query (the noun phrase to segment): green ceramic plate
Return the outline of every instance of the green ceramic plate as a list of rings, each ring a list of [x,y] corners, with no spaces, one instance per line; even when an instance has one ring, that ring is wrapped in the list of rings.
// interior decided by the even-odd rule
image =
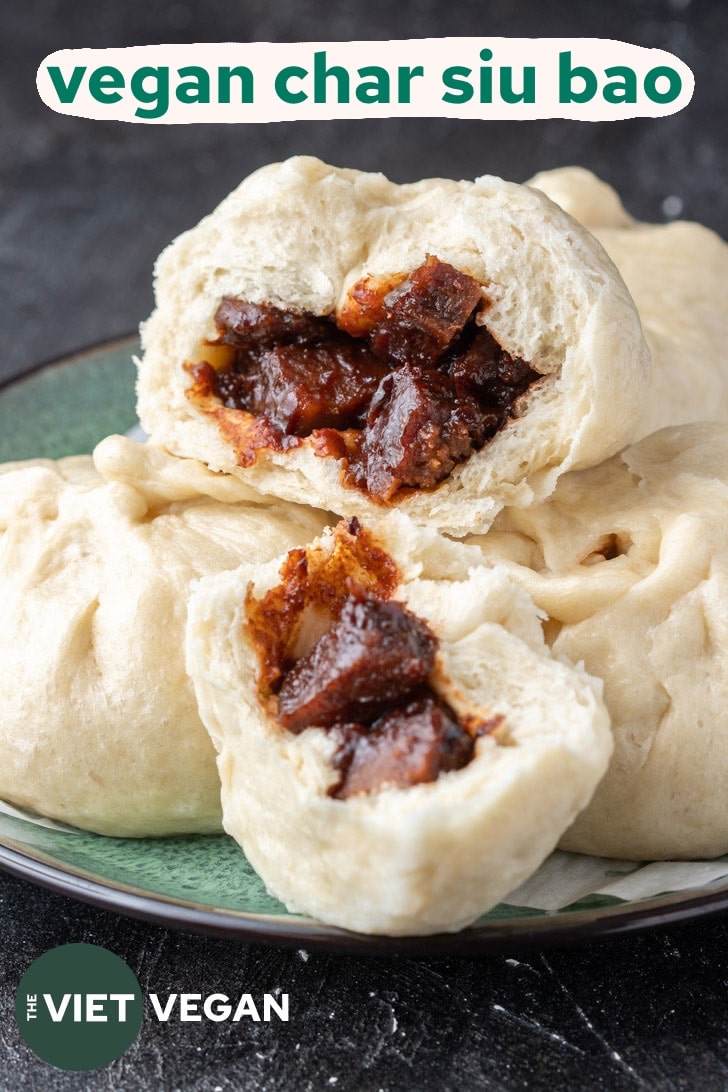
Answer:
[[[256,940],[374,952],[397,951],[416,953],[473,952],[503,947],[555,945],[622,933],[716,913],[728,908],[728,880],[674,894],[626,902],[613,896],[591,896],[553,913],[507,905],[498,906],[467,931],[451,936],[396,939],[357,936],[289,913],[266,890],[234,842],[225,836],[194,836],[149,840],[112,839],[81,832],[67,833],[0,813],[0,866],[37,883],[118,912],[192,930]],[[52,457],[89,452],[105,434],[128,431],[135,423],[133,354],[137,342],[128,337],[39,368],[0,390],[0,462],[41,456]]]

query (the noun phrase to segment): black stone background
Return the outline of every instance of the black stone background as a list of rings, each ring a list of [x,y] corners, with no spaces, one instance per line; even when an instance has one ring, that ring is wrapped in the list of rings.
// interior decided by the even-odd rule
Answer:
[[[618,186],[633,214],[663,221],[665,198],[680,198],[684,214],[728,234],[726,96],[728,5],[717,0],[584,0],[574,4],[522,0],[415,0],[317,3],[291,0],[3,0],[0,15],[0,378],[20,374],[40,360],[131,330],[151,309],[151,262],[164,244],[210,209],[244,174],[266,162],[306,151],[340,165],[382,170],[399,182],[435,174],[469,177],[488,171],[521,181],[540,169],[572,162],[589,166]],[[0,1089],[304,1089],[367,1090],[579,1088],[723,1089],[728,1086],[728,922],[721,920],[576,949],[464,959],[367,958],[269,948],[193,936],[124,919],[0,874]],[[35,69],[47,52],[66,47],[126,45],[167,41],[378,39],[445,35],[608,36],[672,50],[693,68],[697,80],[694,102],[674,118],[605,124],[562,122],[507,123],[401,120],[237,126],[140,126],[62,118],[43,107],[35,92]],[[81,940],[104,945],[128,960],[146,990],[260,994],[278,987],[291,995],[291,1020],[283,1024],[144,1024],[140,1039],[117,1064],[89,1076],[63,1074],[36,1060],[19,1039],[11,1010],[17,981],[32,960],[55,944]]]

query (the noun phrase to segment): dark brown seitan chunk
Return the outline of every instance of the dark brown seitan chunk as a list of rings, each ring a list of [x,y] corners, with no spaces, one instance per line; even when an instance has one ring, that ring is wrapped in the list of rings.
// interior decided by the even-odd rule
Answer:
[[[480,286],[475,279],[430,255],[423,265],[414,270],[403,284],[387,295],[384,301],[384,318],[371,330],[371,344],[375,353],[392,365],[413,365],[431,369],[457,337],[481,301],[482,295]]]
[[[474,750],[474,739],[461,725],[452,710],[426,689],[403,706],[387,712],[368,729],[358,725],[347,725],[340,728],[341,744],[334,760],[342,776],[329,793],[336,798],[345,799],[358,793],[370,793],[386,785],[403,788],[422,783],[435,781],[441,773],[462,768],[472,759]]]
[[[283,726],[292,731],[300,731],[310,726],[327,727],[348,722],[369,724],[386,709],[400,702],[415,689],[426,682],[433,670],[437,640],[427,625],[396,602],[376,599],[356,591],[347,598],[339,616],[310,652],[299,660],[284,676],[278,695],[278,719]]]
[[[365,485],[371,496],[388,501],[402,486],[428,488],[443,480],[460,463],[481,447],[487,435],[498,430],[499,415],[481,412],[476,401],[468,393],[458,397],[454,381],[442,372],[416,369],[405,366],[385,378],[381,383],[367,415],[367,426],[362,435],[357,457],[352,462],[352,474],[356,484]]]

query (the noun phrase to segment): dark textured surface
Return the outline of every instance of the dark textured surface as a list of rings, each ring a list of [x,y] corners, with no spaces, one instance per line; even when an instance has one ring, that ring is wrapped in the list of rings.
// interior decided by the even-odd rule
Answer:
[[[583,0],[579,5],[494,0],[490,3],[370,0],[366,4],[224,0],[131,4],[77,0],[32,0],[3,5],[0,14],[0,318],[4,339],[0,378],[20,373],[39,360],[132,329],[151,307],[150,272],[154,256],[175,233],[192,224],[250,169],[295,152],[311,152],[338,164],[382,170],[401,181],[437,173],[468,177],[489,171],[522,180],[537,170],[576,161],[592,168],[619,186],[632,213],[656,221],[676,207],[728,235],[728,145],[725,134],[728,5],[686,0]],[[728,1084],[728,927],[722,921],[570,951],[466,961],[369,960],[259,948],[173,933],[94,910],[0,874],[0,1089],[344,1089],[597,1088],[724,1089]],[[694,69],[697,81],[695,100],[676,118],[597,125],[561,122],[501,124],[407,120],[244,127],[145,127],[95,123],[59,117],[44,109],[34,91],[35,70],[42,57],[54,49],[164,41],[383,38],[442,34],[600,35],[673,50]],[[104,945],[126,958],[147,990],[262,994],[278,987],[291,996],[289,1024],[158,1024],[147,1019],[139,1041],[118,1064],[88,1078],[64,1075],[36,1061],[18,1039],[12,1014],[14,987],[31,960],[53,945],[79,939]]]
[[[261,948],[184,934],[128,921],[4,877],[1,908],[6,941],[0,950],[0,967],[5,986],[0,995],[1,1090],[27,1087],[54,1090],[259,1089],[296,1092],[303,1089],[370,1090],[555,1089],[724,1089],[728,1084],[725,1007],[728,972],[728,927],[723,921],[573,950],[513,954],[476,960],[365,959],[340,955]],[[19,1039],[12,1014],[12,997],[17,980],[31,961],[55,943],[78,941],[101,944],[123,957],[137,974],[143,991],[241,994],[286,991],[290,999],[289,1023],[160,1024],[148,1013],[139,1039],[121,1060],[93,1076],[66,1075],[35,1061]]]

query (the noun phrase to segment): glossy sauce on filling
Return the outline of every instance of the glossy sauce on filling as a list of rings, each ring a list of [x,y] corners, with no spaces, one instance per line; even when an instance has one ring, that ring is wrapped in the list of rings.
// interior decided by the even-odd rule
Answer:
[[[430,255],[425,262],[411,273],[361,279],[352,287],[337,320],[225,296],[215,315],[219,345],[231,349],[231,363],[219,369],[206,362],[187,367],[194,380],[188,394],[194,401],[215,397],[227,409],[244,411],[254,419],[231,432],[241,465],[252,465],[262,447],[285,451],[311,436],[315,453],[343,461],[345,480],[378,501],[391,501],[401,489],[433,488],[496,435],[511,416],[514,403],[541,376],[524,361],[507,353],[478,319],[488,306],[477,280]]]
[[[394,563],[354,518],[336,527],[333,552],[301,549],[290,552],[281,570],[281,582],[258,600],[249,592],[246,603],[247,631],[259,655],[259,698],[284,730],[298,733],[310,727],[332,732],[338,744],[333,761],[338,775],[328,794],[342,800],[354,794],[375,792],[384,785],[403,787],[436,780],[440,773],[461,768],[473,758],[476,737],[497,727],[502,717],[466,724],[431,686],[439,640],[428,625],[391,597],[401,579]],[[308,631],[307,651],[299,653],[302,632]]]

